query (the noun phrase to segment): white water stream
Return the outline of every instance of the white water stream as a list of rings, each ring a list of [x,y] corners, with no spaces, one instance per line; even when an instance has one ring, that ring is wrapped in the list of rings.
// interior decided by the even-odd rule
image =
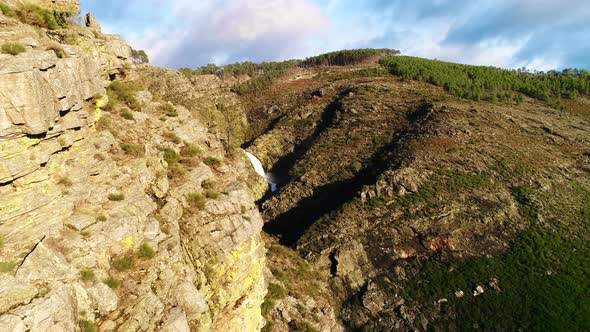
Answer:
[[[256,172],[258,174],[261,176],[266,179],[266,180],[269,184],[272,192],[276,191],[278,187],[276,183],[271,180],[271,174],[267,173],[264,169],[264,167],[259,159],[248,151],[245,151],[245,152]]]

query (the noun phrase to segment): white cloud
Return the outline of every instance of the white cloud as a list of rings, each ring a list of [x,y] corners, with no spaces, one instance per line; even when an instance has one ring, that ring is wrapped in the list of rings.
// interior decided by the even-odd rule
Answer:
[[[169,28],[155,27],[141,36],[131,36],[132,42],[142,48],[146,49],[156,64],[168,66],[195,66],[214,61],[241,61],[247,58],[268,59],[288,58],[296,55],[305,49],[307,40],[327,26],[328,19],[319,7],[309,0],[203,0],[196,4],[191,1],[183,0],[176,2],[172,18],[176,24]]]

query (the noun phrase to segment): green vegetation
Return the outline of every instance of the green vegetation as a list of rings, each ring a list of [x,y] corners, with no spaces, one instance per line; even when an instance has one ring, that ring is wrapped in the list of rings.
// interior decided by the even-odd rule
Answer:
[[[268,290],[267,294],[263,303],[261,306],[262,316],[267,320],[267,324],[263,331],[272,331],[272,320],[270,316],[271,312],[275,305],[275,301],[285,298],[287,294],[286,290],[280,285],[275,283],[269,283]]]
[[[15,262],[0,262],[0,273],[12,273],[18,264]]]
[[[175,144],[180,144],[182,141],[174,132],[170,131],[166,132],[162,135],[162,136]]]
[[[88,268],[86,268],[82,270],[81,269],[80,274],[81,280],[85,282],[93,281],[95,278],[95,274],[93,270]]]
[[[186,196],[189,207],[194,210],[203,210],[205,207],[207,201],[206,196],[200,193],[190,193]]]
[[[178,117],[178,114],[176,108],[169,102],[161,105],[160,108],[161,111],[164,112],[167,117]]]
[[[301,63],[300,66],[305,67],[330,66],[345,66],[358,64],[368,60],[371,58],[381,56],[390,56],[399,54],[400,52],[396,50],[386,49],[356,49],[352,50],[344,50],[332,52],[308,58]]]
[[[209,190],[214,188],[215,186],[215,181],[212,179],[206,179],[208,180],[203,180],[201,183],[201,187],[204,189]]]
[[[102,214],[97,217],[97,221],[104,222],[108,220],[107,216]]]
[[[175,151],[171,149],[167,148],[166,147],[163,151],[163,158],[168,164],[169,165],[176,164],[180,159],[180,155]]]
[[[9,54],[15,56],[22,53],[26,52],[26,50],[25,46],[19,43],[3,43],[0,49],[3,54]]]
[[[27,3],[22,3],[17,6],[15,13],[18,18],[24,23],[51,30],[54,30],[67,27],[70,23],[70,18],[75,14],[73,13],[43,8],[33,4]]]
[[[205,158],[204,157],[203,161],[205,164],[211,167],[216,167],[220,166],[222,162],[219,158],[211,156],[209,156]]]
[[[122,193],[113,193],[108,195],[108,199],[111,201],[123,201],[125,199],[125,195]]]
[[[103,284],[104,283],[110,288],[114,290],[118,289],[121,285],[121,282],[117,279],[112,276],[109,276],[107,279],[103,280]]]
[[[65,52],[64,48],[60,44],[56,42],[51,42],[53,43],[50,43],[46,46],[47,50],[51,50],[54,51],[55,55],[60,59],[65,57]]]
[[[80,330],[83,332],[95,332],[97,331],[97,327],[95,323],[91,321],[85,320],[80,320],[79,323]]]
[[[194,144],[185,142],[185,146],[181,149],[180,154],[182,157],[189,158],[195,157],[203,153],[203,149],[200,147]]]
[[[136,112],[141,112],[142,110],[141,106],[138,100],[135,98],[134,93],[143,89],[141,84],[134,82],[130,82],[112,81],[107,90],[107,95],[109,100],[109,104],[103,107],[107,111],[111,111],[120,104],[123,103],[127,105],[130,109]]]
[[[137,157],[141,157],[145,155],[145,150],[144,146],[140,144],[126,143],[121,143],[120,145],[122,150],[127,154],[133,156]]]
[[[404,56],[382,58],[381,64],[389,69],[391,73],[407,80],[417,80],[427,82],[442,87],[451,94],[464,98],[473,100],[508,101],[521,102],[522,98],[521,94],[543,101],[550,101],[554,99],[565,98],[575,99],[578,95],[590,95],[590,73],[585,70],[568,69],[560,73],[553,71],[545,73],[530,73],[525,70],[508,70],[491,67],[464,65]]]
[[[144,242],[139,248],[138,251],[138,257],[145,259],[150,259],[154,257],[156,253],[154,249],[147,243]]]
[[[123,108],[120,113],[123,118],[127,120],[134,120],[134,117],[132,112],[130,112],[130,110],[126,108]]]
[[[132,49],[132,58],[133,62],[142,64],[146,63],[145,64],[149,63],[149,59],[148,56],[144,50],[138,50]]]
[[[194,71],[188,68],[181,68],[180,72],[189,77],[192,75],[216,75],[222,77],[232,77],[249,76],[250,80],[237,84],[232,87],[232,91],[241,95],[257,95],[270,86],[280,77],[290,69],[296,67],[301,62],[298,60],[291,60],[282,62],[266,62],[260,63],[246,62],[231,64],[222,67],[211,64],[198,68]]]
[[[131,269],[135,266],[135,258],[133,254],[133,252],[128,252],[128,253],[116,258],[111,261],[111,266],[116,269],[116,270],[121,272],[123,271],[127,271]]]
[[[206,198],[213,199],[218,199],[220,197],[220,193],[218,191],[214,190],[206,190],[205,193]]]
[[[8,17],[15,17],[16,15],[16,11],[11,7],[5,3],[4,2],[0,2],[0,12],[4,15]]]
[[[531,231],[518,239],[506,255],[496,258],[479,258],[468,260],[451,269],[439,263],[432,263],[426,266],[422,278],[408,283],[404,289],[407,296],[425,301],[446,298],[450,300],[450,309],[457,312],[456,320],[442,320],[434,323],[444,331],[453,326],[458,330],[473,330],[475,325],[478,330],[573,331],[590,329],[590,304],[587,295],[590,290],[590,246],[588,241],[583,240],[569,241],[555,234]],[[488,291],[477,298],[468,295],[464,298],[456,298],[452,292],[460,289],[470,293],[477,285],[483,285]],[[487,286],[490,278],[498,278],[501,291],[495,292]]]

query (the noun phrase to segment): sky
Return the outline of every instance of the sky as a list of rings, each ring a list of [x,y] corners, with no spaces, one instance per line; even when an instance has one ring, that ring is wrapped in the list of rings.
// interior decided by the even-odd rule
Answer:
[[[357,48],[396,48],[406,55],[470,64],[488,65],[506,68],[527,68],[533,70],[544,70],[570,68],[590,68],[590,7],[585,0],[310,0],[82,0],[82,12],[92,12],[102,24],[103,32],[122,35],[135,49],[145,49],[154,65],[172,68],[186,67],[195,68],[212,62],[218,65],[246,61],[261,62],[303,58],[335,50]]]

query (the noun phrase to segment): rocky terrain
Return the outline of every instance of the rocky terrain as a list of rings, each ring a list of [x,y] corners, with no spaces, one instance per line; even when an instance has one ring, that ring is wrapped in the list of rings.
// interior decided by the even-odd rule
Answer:
[[[377,69],[320,68],[297,73],[276,84],[271,94],[248,99],[250,118],[266,122],[252,137],[248,150],[259,156],[283,187],[260,202],[267,232],[276,236],[281,243],[294,249],[326,280],[333,295],[341,305],[336,307],[345,326],[354,329],[382,331],[393,328],[403,330],[535,329],[539,326],[550,326],[554,329],[588,327],[587,305],[563,310],[558,303],[581,301],[590,284],[581,275],[588,272],[587,247],[590,199],[588,112],[588,99],[581,98],[569,103],[565,111],[556,110],[534,99],[525,99],[523,103],[470,101],[452,96],[442,89],[421,82],[401,80]],[[577,318],[543,318],[557,312]]]
[[[590,264],[590,101],[585,94],[576,99],[543,100],[523,93],[507,98],[470,98],[434,79],[407,76],[376,60],[398,54],[393,50],[361,50],[354,54],[362,60],[335,67],[327,54],[298,66],[296,61],[266,64],[267,74],[245,74],[232,67],[203,71],[161,69],[146,64],[120,36],[104,34],[92,14],[71,23],[80,10],[78,0],[36,1],[25,12],[19,1],[0,1],[0,58],[0,329],[8,331],[269,331],[590,330],[588,301]],[[275,193],[253,169],[243,150],[257,156],[279,188]],[[43,10],[54,19],[45,22],[34,14]]]
[[[91,28],[72,25],[51,30],[22,23],[15,17],[0,15],[0,43],[17,42],[25,45],[26,51],[18,55],[0,54],[0,273],[0,325],[4,331],[210,331],[250,331],[262,328],[261,307],[266,291],[264,279],[265,251],[261,236],[262,221],[249,182],[255,188],[258,181],[241,151],[230,149],[219,134],[212,133],[204,121],[222,103],[235,104],[237,100],[217,77],[204,77],[195,86],[178,73],[134,64],[129,46],[119,37],[103,34],[92,18],[87,19]],[[178,92],[199,99],[199,103],[172,104],[173,98],[151,87],[154,75],[165,78],[170,85],[186,89]],[[77,7],[77,1],[51,2],[58,9]]]

